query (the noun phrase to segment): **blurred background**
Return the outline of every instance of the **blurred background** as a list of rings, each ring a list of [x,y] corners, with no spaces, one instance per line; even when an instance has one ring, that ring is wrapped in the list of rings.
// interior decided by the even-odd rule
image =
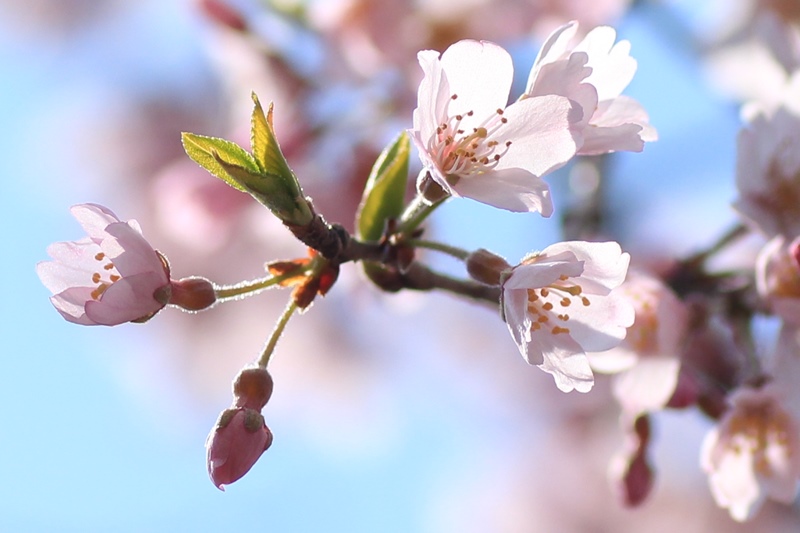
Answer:
[[[303,256],[306,252],[264,209],[194,166],[182,153],[181,130],[247,143],[252,90],[265,102],[274,101],[277,137],[305,189],[325,218],[351,226],[361,189],[377,152],[410,122],[420,75],[416,51],[442,49],[461,38],[493,39],[514,53],[518,94],[544,37],[559,24],[578,18],[584,30],[608,22],[630,43],[640,69],[626,93],[642,102],[661,137],[641,154],[621,154],[567,168],[549,177],[558,213],[551,219],[497,212],[474,202],[454,201],[441,208],[429,223],[431,236],[465,248],[487,247],[513,260],[561,239],[562,215],[580,227],[593,220],[595,233],[617,240],[636,257],[674,257],[707,245],[736,220],[731,209],[740,105],[767,79],[741,50],[749,46],[753,23],[767,8],[787,20],[798,20],[797,1],[691,0],[328,0],[310,1],[202,0],[1,0],[0,5],[0,149],[4,170],[0,185],[5,302],[0,309],[0,406],[0,530],[5,531],[395,531],[623,532],[798,531],[797,508],[768,504],[752,524],[738,525],[714,505],[698,462],[699,446],[710,424],[694,412],[666,411],[654,417],[656,486],[641,508],[623,509],[606,467],[624,440],[607,381],[601,377],[591,394],[561,394],[547,375],[523,362],[495,308],[469,305],[443,294],[383,294],[364,282],[357,267],[347,264],[334,291],[289,325],[270,366],[276,390],[264,413],[275,442],[246,476],[220,493],[206,476],[204,441],[219,414],[231,401],[230,382],[240,368],[257,357],[288,296],[278,290],[193,315],[168,308],[148,324],[95,329],[66,323],[53,308],[33,269],[49,243],[82,236],[68,209],[74,203],[98,202],[125,218],[138,220],[150,242],[170,259],[174,277],[201,275],[223,284],[262,276],[264,262]],[[434,266],[458,273],[458,266],[431,255]]]

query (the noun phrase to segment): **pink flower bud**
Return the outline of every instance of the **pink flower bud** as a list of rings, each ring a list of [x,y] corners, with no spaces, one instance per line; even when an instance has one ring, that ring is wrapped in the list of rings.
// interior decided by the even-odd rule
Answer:
[[[210,478],[217,488],[224,491],[224,486],[235,482],[247,473],[267,448],[271,445],[273,438],[272,433],[266,425],[263,416],[256,410],[244,407],[233,409],[228,409],[223,412],[206,440],[207,458],[207,466]]]
[[[171,282],[171,287],[169,303],[189,311],[197,311],[209,308],[216,302],[216,291],[213,284],[207,279],[200,277],[190,277]]]
[[[259,367],[242,369],[234,381],[233,386],[236,407],[245,407],[250,409],[261,410],[266,404],[271,396],[273,389],[273,379],[266,369]]]
[[[634,507],[643,503],[652,490],[654,482],[654,474],[648,460],[647,455],[650,439],[650,427],[649,418],[645,415],[636,418],[632,427],[628,428],[629,433],[627,437],[624,449],[612,459],[609,469],[610,476],[616,487],[621,502],[628,507]]]

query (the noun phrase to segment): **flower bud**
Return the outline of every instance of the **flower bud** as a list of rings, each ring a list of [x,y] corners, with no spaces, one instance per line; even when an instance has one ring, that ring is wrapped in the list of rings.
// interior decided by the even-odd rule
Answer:
[[[209,435],[206,442],[207,456],[207,466],[210,478],[217,488],[224,491],[224,486],[235,482],[247,473],[266,449],[271,445],[273,438],[272,433],[266,425],[263,416],[256,410],[244,407],[223,411],[217,423]]]
[[[233,386],[234,401],[236,407],[244,407],[252,409],[260,410],[265,406],[272,394],[274,385],[272,377],[265,368],[257,367],[248,368],[242,369],[234,381]]]
[[[647,416],[639,416],[634,422],[629,431],[625,448],[613,458],[609,466],[609,473],[618,493],[620,499],[625,506],[634,507],[642,504],[652,490],[654,479],[654,473],[648,461],[647,454],[650,441],[650,424]]]
[[[169,303],[189,311],[197,311],[209,308],[216,302],[217,297],[214,285],[208,280],[201,277],[190,277],[171,282],[171,289],[169,299]]]
[[[501,283],[501,276],[502,272],[510,270],[512,267],[505,259],[495,254],[484,249],[479,249],[469,255],[466,261],[466,267],[468,272],[472,278],[482,283],[493,286],[499,286]]]

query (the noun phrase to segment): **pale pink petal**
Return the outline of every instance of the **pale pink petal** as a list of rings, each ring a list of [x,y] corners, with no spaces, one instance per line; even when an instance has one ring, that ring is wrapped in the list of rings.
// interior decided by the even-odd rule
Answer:
[[[610,349],[618,345],[625,337],[628,329],[634,322],[635,314],[632,306],[626,298],[613,293],[608,296],[593,296],[589,294],[583,296],[591,303],[585,306],[578,298],[567,308],[562,310],[569,315],[569,320],[564,324],[568,328],[571,336],[582,346],[585,351],[602,351]]]
[[[142,234],[126,223],[121,222],[109,225],[106,232],[115,239],[104,240],[101,247],[112,260],[118,271],[124,276],[145,272],[153,272],[161,275],[162,285],[168,281],[168,277],[163,265],[162,261]]]
[[[577,103],[581,108],[583,115],[580,121],[573,124],[574,127],[581,128],[586,126],[591,118],[598,104],[597,90],[591,84],[582,82],[591,74],[591,68],[586,66],[589,57],[584,53],[577,53],[569,55],[568,59],[552,62],[541,67],[540,73],[533,86],[525,93],[531,97],[553,95],[564,96]]]
[[[528,79],[526,93],[530,92],[538,76],[540,69],[545,65],[563,58],[567,51],[569,43],[574,37],[578,28],[577,22],[572,21],[554,30],[546,40],[542,46],[536,58]]]
[[[498,132],[498,140],[502,145],[506,141],[512,141],[507,153],[503,155],[498,164],[498,170],[506,168],[523,168],[540,177],[562,166],[574,156],[577,146],[570,129],[572,123],[580,120],[580,109],[576,107],[566,98],[554,95],[523,99],[513,104],[506,109],[504,116],[508,121],[504,128]]]
[[[549,217],[553,210],[549,187],[545,181],[524,169],[516,168],[509,168],[493,172],[489,175],[469,176],[461,179],[453,189],[457,195],[474,199],[486,204],[513,212],[539,212],[545,217]]]
[[[103,206],[88,203],[86,204],[79,204],[70,208],[71,212],[81,225],[89,237],[94,240],[105,238],[105,229],[108,225],[119,221],[119,218],[111,211]]]
[[[63,317],[70,322],[82,325],[94,325],[97,323],[86,316],[84,306],[86,301],[91,300],[91,295],[92,289],[87,287],[73,287],[65,290],[51,297],[50,300],[52,304]]]
[[[581,42],[573,48],[573,52],[586,52],[589,57],[588,66],[592,68],[592,73],[586,81],[597,87],[598,99],[602,101],[614,98],[620,95],[631,81],[637,68],[637,61],[630,56],[630,42],[623,40],[614,44],[616,37],[616,31],[608,26],[601,26],[591,30]]]
[[[636,100],[623,96],[600,103],[588,126],[582,131],[583,137],[583,144],[577,152],[582,155],[594,155],[618,151],[625,151],[642,152],[645,141],[649,142],[657,140],[657,132],[649,123],[649,118],[641,105]]]
[[[568,335],[552,335],[542,330],[533,334],[527,349],[526,358],[531,364],[535,364],[536,354],[541,354],[542,363],[538,367],[553,376],[557,387],[564,392],[576,391],[586,393],[592,389],[594,382],[593,374],[587,358],[580,346]]]
[[[558,280],[563,275],[574,277],[580,276],[584,269],[584,265],[568,252],[562,254],[548,255],[545,260],[538,260],[534,259],[529,263],[525,261],[514,268],[511,275],[504,281],[503,286],[505,290],[519,290],[523,292],[530,288],[546,287]]]
[[[526,311],[528,298],[526,290],[509,290],[502,293],[502,297],[503,315],[512,336],[524,357],[525,353],[524,343],[530,338],[530,317]]]
[[[581,280],[590,280],[593,284],[610,289],[617,287],[625,280],[630,260],[630,255],[621,251],[620,245],[614,241],[602,242],[568,241],[550,245],[542,252],[549,256],[556,256],[566,251],[572,253],[577,260],[585,262]]]
[[[615,396],[625,411],[634,414],[653,411],[663,408],[672,396],[677,384],[680,367],[680,361],[677,357],[656,356],[641,358],[638,363],[615,377],[613,387]]]
[[[446,113],[448,103],[451,95],[447,78],[443,71],[439,58],[439,52],[428,50],[418,52],[418,59],[425,75],[418,89],[418,105],[413,114],[413,121],[414,129],[419,131],[424,143],[433,135],[439,122]]]
[[[506,107],[513,78],[513,65],[511,57],[503,48],[493,43],[485,41],[463,40],[452,45],[442,54],[441,65],[446,74],[450,91],[458,97],[451,101],[449,107],[450,114],[465,114],[470,111],[475,112],[472,117],[466,117],[463,124],[468,130],[475,126],[469,121],[479,122],[492,114],[498,109],[502,109]]]
[[[98,324],[105,325],[113,325],[143,318],[164,306],[154,298],[155,291],[164,285],[161,276],[156,272],[145,272],[125,277],[110,285],[104,292],[100,300],[89,299],[85,305],[85,311],[88,318]]]
[[[718,447],[720,438],[718,430],[714,429],[706,436],[701,451],[701,463],[703,467],[709,474],[709,482],[712,493],[716,502],[721,506],[728,509],[732,517],[738,521],[745,521],[752,517],[761,506],[767,496],[760,489],[752,468],[753,457],[743,449],[738,453],[719,453]]]

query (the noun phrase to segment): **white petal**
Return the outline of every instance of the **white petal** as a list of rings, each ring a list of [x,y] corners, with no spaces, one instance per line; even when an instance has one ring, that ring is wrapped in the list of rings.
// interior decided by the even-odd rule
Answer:
[[[501,109],[506,107],[513,78],[513,65],[511,57],[506,50],[496,44],[486,41],[463,40],[452,45],[442,54],[441,63],[449,83],[450,91],[458,97],[450,101],[449,110],[450,115],[474,111],[473,120],[480,121]],[[466,118],[463,123],[466,128],[473,127]]]
[[[566,98],[554,95],[550,95],[525,99],[508,106],[503,116],[509,121],[495,136],[501,144],[512,141],[508,151],[501,159],[497,168],[523,168],[540,177],[566,164],[575,154],[577,146],[570,129],[572,123],[580,118],[580,109],[576,107]]]
[[[615,377],[613,388],[615,396],[626,412],[633,414],[658,410],[664,407],[674,393],[677,384],[680,362],[677,357],[656,356],[640,358],[637,364]]]
[[[525,170],[517,168],[511,168],[478,175],[463,177],[453,188],[459,196],[468,197],[489,205],[514,212],[538,212],[547,217],[551,215],[553,210],[550,194],[549,187],[544,180]]]

